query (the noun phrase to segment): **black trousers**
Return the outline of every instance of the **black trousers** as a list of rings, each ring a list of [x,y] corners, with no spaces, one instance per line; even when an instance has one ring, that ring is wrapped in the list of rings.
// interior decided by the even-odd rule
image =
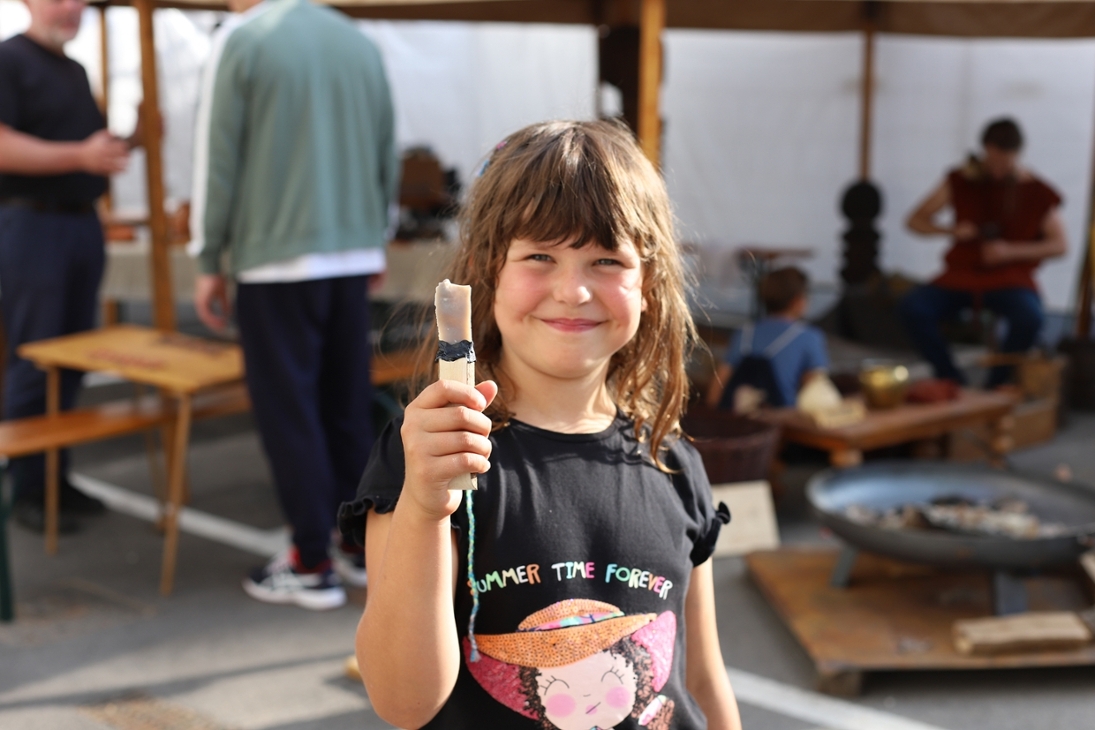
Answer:
[[[95,213],[74,214],[37,211],[26,207],[0,206],[0,311],[7,341],[7,361],[4,392],[4,417],[10,419],[44,414],[46,375],[29,362],[18,357],[15,350],[24,343],[84,331],[94,327],[98,312],[98,291],[104,270],[105,254],[102,228]],[[13,459],[10,466],[16,497],[36,498],[43,494],[45,467],[44,455]],[[63,410],[72,409],[84,374],[76,371],[62,371],[60,405]],[[63,451],[61,457],[62,474],[67,473],[68,451]]]
[[[293,542],[305,567],[312,567],[325,560],[339,504],[352,500],[372,446],[370,352],[367,276],[356,276],[299,282],[240,284],[237,290],[236,310],[250,393],[256,422],[271,468],[283,511],[293,530]]]

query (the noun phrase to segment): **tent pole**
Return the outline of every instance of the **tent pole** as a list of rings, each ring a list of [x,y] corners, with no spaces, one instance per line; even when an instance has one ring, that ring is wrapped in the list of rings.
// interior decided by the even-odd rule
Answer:
[[[660,167],[661,120],[660,115],[660,91],[662,72],[662,36],[666,21],[666,0],[642,0],[640,22],[639,93],[638,139],[645,154],[655,165]]]
[[[164,200],[162,127],[159,103],[153,21],[154,0],[133,0],[139,16],[140,43],[143,90],[142,110],[147,182],[148,202],[151,237],[151,276],[155,327],[162,330],[174,330],[176,326],[170,267],[169,248]]]
[[[102,5],[97,8],[99,12],[101,84],[99,102],[103,115],[107,117],[109,105],[110,67],[109,40],[109,33],[107,25],[107,5]]]
[[[865,16],[861,100],[859,167],[859,178],[864,181],[871,178],[871,153],[873,129],[872,124],[874,93],[876,23],[875,18],[875,3],[866,3],[865,8]]]

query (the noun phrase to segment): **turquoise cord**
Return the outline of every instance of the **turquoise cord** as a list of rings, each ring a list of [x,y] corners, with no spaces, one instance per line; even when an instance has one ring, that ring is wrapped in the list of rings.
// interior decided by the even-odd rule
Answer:
[[[465,494],[465,502],[468,519],[468,543],[467,568],[473,604],[469,619],[468,630],[468,636],[471,648],[470,657],[470,662],[478,662],[480,657],[475,636],[475,622],[479,607],[479,595],[474,570],[474,552],[476,536],[476,526],[473,508],[473,492],[468,490]]]

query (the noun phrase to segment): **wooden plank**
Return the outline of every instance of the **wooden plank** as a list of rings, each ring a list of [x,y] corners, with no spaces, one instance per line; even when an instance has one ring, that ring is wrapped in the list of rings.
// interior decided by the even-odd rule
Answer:
[[[171,281],[167,219],[164,207],[165,197],[163,172],[162,125],[159,101],[153,22],[154,0],[132,0],[138,12],[140,43],[143,98],[141,107],[146,157],[147,198],[149,210],[151,241],[151,270],[153,314],[156,327],[161,330],[174,330],[176,326],[174,303]]]
[[[763,410],[756,415],[763,420],[781,426],[785,440],[828,450],[856,449],[866,450],[940,436],[962,427],[994,421],[1010,413],[1018,398],[1010,393],[973,391],[962,391],[957,400],[942,403],[924,404],[906,404],[890,410],[870,410],[865,419],[857,423],[835,428],[820,428],[803,414],[792,408]]]
[[[45,415],[0,422],[0,455],[10,458],[45,452],[51,448],[64,447],[121,436],[154,428],[173,418],[174,410],[170,400],[164,408],[158,396],[149,396],[138,400],[116,401],[89,408],[66,411],[53,416]],[[199,420],[249,411],[252,405],[244,382],[235,383],[201,392],[194,397],[193,420]],[[414,373],[416,352],[405,350],[376,356],[372,373],[374,385],[388,384],[409,378]]]
[[[1004,667],[1095,666],[1095,645],[1089,644],[1073,651],[1039,651],[991,656],[962,655],[953,646],[952,628],[955,621],[983,617],[992,614],[991,580],[987,571],[941,571],[860,554],[854,567],[852,584],[847,588],[833,588],[828,582],[838,556],[837,549],[786,549],[757,552],[745,558],[751,577],[814,662],[820,674],[829,675],[852,671],[946,669],[967,670]],[[1084,604],[1072,578],[1071,591],[1041,590],[1037,581],[1030,592],[1032,609],[1040,611],[1079,610]]]
[[[962,655],[992,655],[1031,651],[1069,650],[1078,649],[1092,640],[1092,632],[1074,612],[1032,612],[1019,615],[962,620],[955,622],[953,629],[955,647]]]
[[[158,426],[167,416],[155,401],[150,399],[137,404],[130,402],[113,402],[91,409],[82,409],[65,412],[53,417],[46,415],[0,422],[0,455],[11,458],[44,452],[52,448],[66,447],[141,431]]]
[[[87,332],[25,344],[19,348],[20,355],[41,367],[56,366],[86,371],[102,371],[114,373],[128,380],[166,389],[176,393],[190,393],[205,388],[241,380],[244,374],[242,353],[238,345],[182,335],[134,325],[117,325]]]
[[[874,81],[875,71],[875,43],[877,28],[873,17],[868,17],[865,21],[863,62],[861,86],[861,104],[859,166],[859,174],[860,180],[869,180],[871,173],[871,150],[873,134],[872,116],[875,87]]]

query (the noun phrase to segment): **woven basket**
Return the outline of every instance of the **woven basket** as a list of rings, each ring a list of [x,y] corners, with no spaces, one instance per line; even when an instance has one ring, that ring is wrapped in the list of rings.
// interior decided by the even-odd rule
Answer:
[[[690,411],[682,420],[681,425],[685,433],[694,439],[694,445],[701,455],[709,480],[713,485],[767,479],[780,441],[780,427],[727,411],[703,409]]]

